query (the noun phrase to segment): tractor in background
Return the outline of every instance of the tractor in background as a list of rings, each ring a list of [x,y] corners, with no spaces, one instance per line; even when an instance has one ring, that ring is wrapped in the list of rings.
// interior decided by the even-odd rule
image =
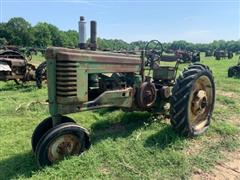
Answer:
[[[198,51],[194,51],[192,52],[184,50],[177,50],[176,52],[175,50],[175,55],[179,57],[181,63],[188,63],[192,62],[192,63],[196,62],[200,62],[200,52]]]
[[[0,81],[4,81],[13,80],[18,84],[27,82],[28,81],[36,81],[36,84],[38,88],[42,88],[42,81],[46,79],[47,75],[46,74],[46,62],[41,63],[37,68],[32,64],[29,61],[26,57],[17,51],[11,50],[0,50]]]
[[[233,52],[232,51],[218,50],[218,49],[214,51],[214,56],[216,60],[227,59],[225,58],[232,59],[233,57]]]

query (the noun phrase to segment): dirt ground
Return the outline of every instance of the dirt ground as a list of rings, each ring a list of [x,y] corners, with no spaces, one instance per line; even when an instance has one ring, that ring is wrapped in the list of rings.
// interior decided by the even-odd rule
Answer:
[[[193,180],[240,180],[240,150],[233,152],[224,153],[227,160],[225,160],[222,162],[218,162],[218,164],[209,172],[203,172],[200,170],[196,171],[194,175],[190,178]],[[240,127],[240,124],[239,117],[232,116],[229,120],[232,123],[239,127]],[[223,94],[230,97],[232,97],[232,94]]]
[[[193,176],[191,179],[196,180],[240,180],[240,150],[237,151],[229,153],[226,153],[227,160],[226,160],[223,162],[219,162],[211,171],[206,173],[206,172],[197,171]]]

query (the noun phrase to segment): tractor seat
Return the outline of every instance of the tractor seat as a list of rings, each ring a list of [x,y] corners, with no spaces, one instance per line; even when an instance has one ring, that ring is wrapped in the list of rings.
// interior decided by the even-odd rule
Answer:
[[[176,62],[175,66],[161,65],[160,64],[156,67],[153,70],[153,78],[154,80],[169,81],[174,81],[176,76],[179,63],[179,57],[175,55],[162,55],[160,59],[160,63],[163,62]]]

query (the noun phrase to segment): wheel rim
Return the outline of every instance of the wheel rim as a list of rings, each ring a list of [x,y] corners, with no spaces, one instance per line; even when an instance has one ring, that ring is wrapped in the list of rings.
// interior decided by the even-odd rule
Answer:
[[[61,160],[65,157],[79,154],[81,149],[81,144],[77,136],[70,134],[67,134],[63,135],[54,140],[50,145],[48,151],[48,159],[53,163]]]
[[[147,106],[145,107],[150,107],[153,103],[155,100],[155,92],[156,94],[154,87],[149,85],[145,87],[143,91],[143,103]]]
[[[156,91],[155,87],[152,83],[146,82],[145,82],[141,85],[141,89],[140,87],[139,92],[137,96],[137,100],[139,108],[148,108],[153,107],[151,106],[155,103],[156,97]]]
[[[210,80],[206,75],[199,77],[195,82],[193,86],[189,101],[188,112],[189,123],[192,128],[197,131],[202,129],[203,128],[207,125],[210,118],[210,114],[213,108],[212,109],[213,103],[213,89],[212,84]]]

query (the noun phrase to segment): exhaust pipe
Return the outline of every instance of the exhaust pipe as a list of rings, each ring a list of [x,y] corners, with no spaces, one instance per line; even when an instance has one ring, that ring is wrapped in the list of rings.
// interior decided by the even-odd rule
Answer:
[[[97,47],[97,25],[96,21],[91,21],[90,24],[90,48],[92,51],[96,51]]]
[[[86,33],[86,22],[84,16],[80,16],[79,27],[79,43],[78,45],[80,49],[86,49],[90,47],[90,48],[92,51],[96,51],[97,47],[97,22],[95,21],[91,21],[90,24],[90,42],[91,43],[87,44]]]
[[[86,41],[86,24],[84,16],[80,16],[79,27],[79,48],[81,49],[85,49],[87,48]]]

